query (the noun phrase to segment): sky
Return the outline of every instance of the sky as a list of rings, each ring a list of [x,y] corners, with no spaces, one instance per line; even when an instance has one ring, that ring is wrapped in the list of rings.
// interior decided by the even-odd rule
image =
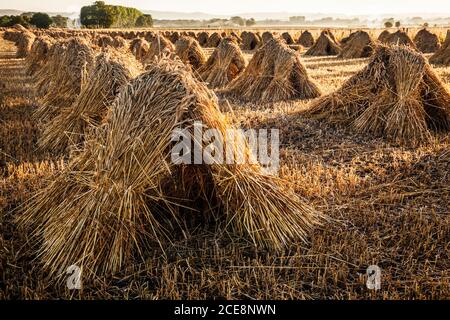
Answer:
[[[398,14],[405,13],[438,13],[450,15],[450,0],[302,0],[189,0],[106,0],[107,3],[131,6],[143,10],[171,11],[180,12],[199,12],[217,14],[227,14],[253,12],[276,12],[315,13],[336,13],[354,15],[374,15],[386,13],[394,13]],[[26,11],[69,12],[78,11],[84,5],[91,4],[94,0],[12,0],[0,0],[0,9],[15,9]]]

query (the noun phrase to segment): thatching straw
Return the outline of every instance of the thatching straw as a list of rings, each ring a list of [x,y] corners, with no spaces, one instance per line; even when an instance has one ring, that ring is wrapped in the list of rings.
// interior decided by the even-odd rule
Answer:
[[[335,39],[333,34],[329,30],[324,30],[313,46],[309,48],[305,55],[308,56],[320,56],[337,55],[341,52],[341,48]]]
[[[238,45],[233,38],[224,38],[208,59],[204,66],[199,69],[198,72],[200,78],[207,83],[209,88],[223,88],[239,75],[245,68],[246,64],[246,60]]]
[[[152,63],[157,59],[163,56],[169,55],[175,52],[175,48],[171,41],[170,41],[164,36],[160,34],[158,34],[149,44],[149,49],[146,56],[144,57],[143,62],[144,64],[148,64]]]
[[[261,37],[256,33],[252,32],[243,32],[242,35],[242,42],[241,46],[242,50],[254,50],[258,48],[261,45],[262,41]]]
[[[390,34],[386,39],[385,43],[387,44],[394,45],[402,45],[409,46],[417,50],[417,49],[414,43],[405,31],[399,30],[394,33]]]
[[[16,42],[17,48],[17,56],[18,58],[22,58],[27,57],[31,50],[33,43],[35,39],[35,35],[33,33],[29,32],[23,32],[19,34],[19,35]]]
[[[49,58],[46,64],[50,68],[41,68],[39,75],[39,81],[48,82],[44,97],[40,97],[38,107],[35,112],[35,116],[40,122],[44,123],[56,116],[61,109],[71,105],[77,97],[80,92],[83,85],[85,83],[89,68],[93,65],[95,53],[83,39],[74,38],[69,40],[66,46],[58,49],[61,55],[54,60]]]
[[[244,72],[224,89],[223,94],[245,102],[273,102],[296,99],[310,99],[320,96],[321,93],[318,87],[311,81],[303,64],[301,63],[299,53],[291,49],[280,39],[272,39],[255,53]]]
[[[181,62],[165,59],[149,65],[148,71],[137,78],[121,93],[112,106],[105,124],[90,133],[85,143],[85,147],[51,183],[34,197],[24,215],[19,218],[21,225],[32,230],[32,239],[38,244],[43,241],[38,254],[51,274],[75,264],[82,268],[85,279],[118,271],[137,256],[143,255],[151,241],[157,241],[162,245],[173,236],[175,230],[190,234],[184,222],[184,211],[191,216],[196,213],[182,207],[187,205],[194,210],[201,210],[201,203],[206,202],[215,211],[202,213],[223,222],[223,226],[235,236],[249,238],[254,244],[272,248],[278,248],[306,238],[309,231],[321,216],[308,206],[287,187],[287,183],[264,173],[258,164],[227,165],[213,161],[211,165],[176,165],[171,160],[171,136],[174,128],[184,128],[192,133],[194,121],[201,121],[206,128],[215,128],[223,134],[225,144],[248,155],[250,151],[246,143],[241,139],[234,141],[228,138],[225,130],[232,128],[226,117],[219,111],[217,100],[212,92],[203,84],[197,81]],[[197,140],[193,143],[203,145],[202,141]]]
[[[205,47],[207,44],[209,37],[209,33],[205,31],[201,32],[200,32],[197,37],[199,44],[203,47]]]
[[[51,38],[45,36],[41,36],[36,38],[32,45],[31,50],[25,61],[26,67],[26,75],[32,76],[40,69],[41,69],[46,62],[48,57],[51,46],[53,41]]]
[[[430,57],[429,62],[435,64],[450,65],[450,30],[448,30],[444,44],[441,47],[435,54]]]
[[[175,44],[175,51],[179,58],[185,63],[191,66],[195,71],[199,68],[204,65],[207,59],[206,55],[196,39],[188,36],[181,36]]]
[[[130,50],[137,60],[143,62],[148,53],[149,49],[149,45],[147,41],[144,39],[140,38],[136,38],[131,41],[130,46]]]
[[[61,109],[60,113],[51,121],[46,125],[39,141],[40,146],[55,151],[63,151],[70,145],[78,149],[84,140],[84,136],[88,128],[98,126],[104,117],[108,108],[121,90],[129,81],[139,75],[142,71],[142,65],[136,61],[134,57],[112,50],[107,50],[96,57],[95,65],[90,71],[85,84],[82,88],[80,93],[72,105]]]
[[[210,35],[206,44],[206,47],[212,48],[216,48],[219,44],[223,37],[217,32],[214,32],[214,33]]]
[[[99,47],[104,48],[109,47],[113,47],[114,45],[114,40],[111,36],[107,35],[102,35],[98,37],[95,42]]]
[[[281,34],[281,38],[289,45],[295,44],[294,43],[294,41],[292,37],[289,33],[290,32],[285,32]]]
[[[314,45],[314,38],[312,34],[309,31],[305,30],[300,36],[297,42],[299,44],[303,46],[304,47],[310,47]]]
[[[378,41],[385,44],[387,43],[388,39],[391,34],[388,30],[383,30],[385,31],[382,31],[378,37]]]
[[[273,39],[274,39],[274,35],[273,33],[269,31],[265,31],[262,35],[262,40],[263,44],[265,44]]]
[[[424,28],[419,31],[414,38],[414,42],[419,51],[423,53],[433,53],[437,51],[440,47],[439,39],[437,35],[432,33],[426,29]]]
[[[349,36],[348,41],[343,45],[341,53],[338,56],[338,58],[350,59],[353,58],[365,58],[370,56],[373,52],[375,46],[375,42],[367,32],[363,31],[358,31],[353,33]]]
[[[367,67],[349,79],[338,91],[313,102],[307,114],[320,118],[325,118],[333,122],[344,122],[360,132],[368,132],[386,137],[396,142],[409,145],[416,145],[429,140],[434,132],[450,130],[450,95],[445,86],[421,54],[411,48],[403,46],[394,46],[390,47],[382,45],[376,51]]]

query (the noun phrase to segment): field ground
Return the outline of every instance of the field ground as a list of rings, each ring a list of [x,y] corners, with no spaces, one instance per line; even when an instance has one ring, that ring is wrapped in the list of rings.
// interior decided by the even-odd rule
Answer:
[[[292,182],[296,191],[314,206],[328,215],[330,219],[310,235],[309,244],[293,243],[283,252],[268,252],[254,249],[250,244],[229,242],[207,229],[193,231],[186,239],[181,239],[164,252],[158,247],[147,253],[146,261],[125,268],[122,274],[84,284],[82,291],[69,291],[64,284],[54,284],[48,280],[27,241],[27,235],[18,228],[14,220],[32,193],[45,183],[64,166],[64,160],[48,151],[37,150],[38,129],[31,116],[33,108],[30,79],[24,74],[24,60],[15,58],[13,44],[0,39],[0,87],[4,84],[0,98],[0,299],[93,298],[195,299],[216,298],[239,299],[449,299],[450,277],[449,258],[450,140],[448,135],[438,139],[432,145],[415,148],[404,148],[387,142],[382,139],[358,135],[340,127],[303,118],[299,113],[306,108],[308,101],[254,108],[235,105],[233,119],[243,127],[280,129],[281,149],[281,176]],[[334,57],[313,58],[302,58],[308,72],[326,94],[331,92],[366,64],[366,59],[339,60]],[[374,263],[382,269],[381,290],[373,291],[366,289],[366,268]],[[436,69],[450,90],[450,67]]]

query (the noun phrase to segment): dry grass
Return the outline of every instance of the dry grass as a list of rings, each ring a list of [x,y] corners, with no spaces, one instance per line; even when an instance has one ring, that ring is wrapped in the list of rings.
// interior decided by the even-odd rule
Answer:
[[[264,250],[257,250],[249,243],[227,241],[209,228],[193,229],[184,237],[174,242],[170,250],[162,251],[156,244],[144,256],[144,262],[136,261],[114,276],[99,278],[84,282],[82,291],[68,291],[64,285],[51,285],[30,247],[26,233],[18,229],[15,219],[23,213],[22,205],[29,199],[30,194],[43,187],[67,165],[62,159],[48,152],[37,150],[38,130],[31,116],[35,108],[30,99],[32,79],[26,76],[23,59],[16,59],[14,45],[0,40],[0,82],[4,84],[4,102],[0,109],[0,278],[3,284],[0,288],[0,299],[82,298],[166,299],[246,298],[270,299],[449,299],[450,275],[448,268],[449,236],[449,138],[444,136],[433,144],[415,148],[404,148],[377,138],[356,134],[341,127],[303,118],[298,114],[306,108],[307,102],[300,101],[287,107],[283,105],[252,111],[243,104],[237,105],[233,116],[235,123],[252,128],[279,128],[281,140],[281,177],[292,181],[296,192],[317,208],[328,214],[332,219],[309,236],[310,244],[293,243],[285,250],[270,254]],[[331,93],[340,87],[348,78],[364,68],[367,59],[342,60],[335,57],[303,57],[302,61],[311,77],[325,93]],[[366,290],[364,272],[371,263],[382,267],[382,289],[378,292]],[[440,66],[435,70],[450,90],[450,67]]]

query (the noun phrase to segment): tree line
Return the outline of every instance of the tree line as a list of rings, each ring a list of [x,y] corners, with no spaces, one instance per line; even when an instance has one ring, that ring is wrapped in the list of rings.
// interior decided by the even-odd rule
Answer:
[[[153,27],[153,21],[151,15],[146,15],[137,9],[128,7],[121,6],[109,5],[102,1],[96,1],[91,5],[82,7],[80,14],[80,22],[84,27],[93,28],[127,27]]]
[[[62,28],[66,28],[68,24],[69,18],[59,15],[54,16],[50,17],[47,13],[36,12],[38,13],[25,13],[16,16],[14,15],[7,16],[9,15],[0,16],[0,27],[11,27],[17,24],[19,24],[25,27],[29,27],[33,26],[39,28],[48,28],[51,26]]]
[[[134,27],[153,27],[153,20],[151,15],[145,14],[137,9],[128,7],[121,6],[109,5],[102,1],[96,1],[92,5],[82,7],[80,13],[80,22],[82,26],[87,28]],[[27,27],[33,26],[39,28],[59,27],[64,28],[68,27],[69,18],[59,15],[51,17],[46,13],[38,12],[36,13],[25,13],[15,16],[0,16],[0,27],[11,27],[17,24]]]

